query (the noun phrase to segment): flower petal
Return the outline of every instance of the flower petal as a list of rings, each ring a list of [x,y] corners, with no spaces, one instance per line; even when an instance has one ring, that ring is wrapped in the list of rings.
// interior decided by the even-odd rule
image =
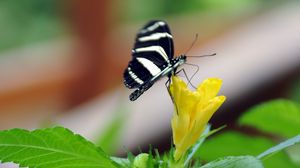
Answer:
[[[220,96],[216,97],[220,89],[222,84],[222,80],[217,78],[211,78],[204,80],[202,84],[200,84],[196,91],[192,91],[188,88],[186,83],[177,76],[172,76],[172,82],[170,86],[170,93],[175,106],[175,110],[171,123],[172,127],[173,139],[176,149],[174,155],[174,160],[179,160],[192,145],[198,140],[206,125],[209,120],[215,112],[221,105],[225,101],[226,97],[224,96]]]
[[[206,124],[212,116],[218,109],[223,103],[226,99],[226,97],[224,96],[220,96],[216,97],[212,98],[214,99],[209,100],[208,104],[204,107],[200,105],[200,103],[199,102],[199,107],[196,109],[200,110],[197,112],[197,116],[195,118],[198,122],[200,121]]]
[[[187,88],[187,86],[180,78],[176,76],[172,76],[172,82],[170,86],[170,90],[172,97],[175,102],[179,102],[181,98],[181,91]]]
[[[222,80],[218,78],[209,78],[205,80],[198,86],[197,91],[198,92],[202,95],[203,102],[205,103],[209,101],[211,99],[217,95],[222,85]]]
[[[177,110],[178,115],[180,115],[180,113],[188,113],[192,112],[189,110],[192,109],[196,107],[197,101],[199,101],[200,97],[200,94],[197,92],[193,92],[187,88],[187,86],[180,78],[176,76],[172,76],[172,83],[170,86],[170,91],[175,105]]]

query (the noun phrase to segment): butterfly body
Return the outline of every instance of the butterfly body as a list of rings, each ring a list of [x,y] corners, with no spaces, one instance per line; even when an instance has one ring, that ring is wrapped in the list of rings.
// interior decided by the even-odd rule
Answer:
[[[179,66],[186,62],[186,56],[182,55],[176,58],[170,61],[172,62],[167,66],[165,68],[161,73],[156,76],[155,76],[148,81],[143,85],[142,85],[132,93],[130,94],[129,99],[132,101],[136,100],[136,99],[146,91],[158,80],[162,77],[165,76],[171,77],[172,73],[174,73]]]
[[[158,80],[165,76],[171,77],[171,75],[175,73],[178,67],[186,62],[186,55],[181,55],[177,57],[173,58],[174,49],[173,44],[173,38],[170,32],[168,25],[163,21],[157,20],[155,21],[151,21],[142,28],[137,35],[136,40],[134,46],[132,50],[132,59],[129,63],[128,67],[124,70],[124,82],[125,86],[131,89],[136,88],[136,90],[128,97],[131,101],[135,100],[142,94],[147,90]]]

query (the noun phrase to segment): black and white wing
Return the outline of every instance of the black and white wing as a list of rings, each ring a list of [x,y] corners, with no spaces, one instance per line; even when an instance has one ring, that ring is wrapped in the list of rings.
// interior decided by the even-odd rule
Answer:
[[[174,49],[172,36],[169,28],[166,22],[157,20],[155,21],[151,21],[148,23],[138,32],[132,52],[132,60],[130,61],[128,66],[124,73],[124,82],[127,88],[138,88],[142,85],[148,82],[155,76],[161,72],[169,63],[173,57]]]

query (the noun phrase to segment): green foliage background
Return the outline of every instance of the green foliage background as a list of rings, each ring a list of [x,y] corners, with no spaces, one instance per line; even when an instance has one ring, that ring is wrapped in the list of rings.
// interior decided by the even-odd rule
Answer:
[[[196,145],[190,151],[199,151],[195,154],[190,155],[194,158],[194,165],[189,162],[185,163],[185,158],[175,163],[173,156],[174,149],[171,148],[170,153],[160,156],[157,151],[146,154],[139,155],[135,158],[130,152],[127,158],[118,158],[110,156],[94,144],[80,136],[63,127],[56,127],[29,131],[21,129],[16,129],[0,131],[0,160],[3,162],[14,162],[26,167],[46,168],[77,167],[87,168],[94,167],[106,167],[111,168],[118,167],[125,168],[134,167],[134,165],[144,165],[140,168],[147,168],[190,167],[197,168],[201,167],[205,168],[242,167],[246,168],[251,167],[259,168],[264,167],[284,167],[295,168],[300,166],[299,160],[300,154],[300,150],[290,150],[298,146],[291,146],[300,141],[300,130],[290,128],[300,123],[298,119],[300,113],[300,109],[298,104],[288,100],[280,99],[258,105],[247,111],[240,119],[238,123],[241,126],[251,127],[257,130],[260,134],[247,134],[247,132],[241,132],[234,130],[229,130],[221,131],[204,142],[204,145],[200,142],[208,136],[202,135],[198,141],[202,146]],[[122,119],[116,118],[108,128],[104,135],[103,139],[99,139],[99,143],[103,145],[111,146],[108,141],[114,142],[122,125]],[[263,120],[271,119],[275,121],[272,126],[263,124]],[[113,148],[110,147],[105,149],[110,153]],[[258,157],[263,151],[265,154],[262,158]],[[217,131],[206,132],[208,135]],[[202,165],[203,161],[210,163]],[[288,140],[280,144],[278,143],[288,139]],[[287,146],[289,150],[286,150]]]
[[[58,6],[61,1],[57,0],[27,0],[23,1],[17,0],[1,0],[0,3],[0,50],[6,50],[11,48],[23,46],[31,43],[35,43],[51,39],[60,35],[65,32],[65,26],[61,20],[60,12]]]
[[[260,104],[243,113],[238,122],[238,126],[247,126],[257,131],[257,134],[253,133],[241,132],[233,130],[228,130],[220,133],[206,141],[200,149],[197,156],[204,160],[210,161],[220,157],[228,156],[249,155],[256,156],[262,152],[284,140],[300,134],[300,107],[298,103],[283,99],[279,99]],[[299,163],[291,159],[296,156],[300,156],[300,150],[297,151],[291,154],[286,151],[282,151],[277,153],[271,157],[263,160],[264,166],[272,168],[273,167],[300,167]]]

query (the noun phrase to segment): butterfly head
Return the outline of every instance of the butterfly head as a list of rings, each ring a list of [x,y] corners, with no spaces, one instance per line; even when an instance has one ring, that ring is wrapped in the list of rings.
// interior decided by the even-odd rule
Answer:
[[[181,55],[176,58],[175,59],[177,63],[177,66],[179,66],[185,63],[187,58],[187,56],[185,55]]]
[[[172,72],[176,72],[177,68],[186,62],[186,57],[187,59],[186,55],[181,55],[177,57],[173,59],[172,58],[171,64],[172,68],[174,71]]]

